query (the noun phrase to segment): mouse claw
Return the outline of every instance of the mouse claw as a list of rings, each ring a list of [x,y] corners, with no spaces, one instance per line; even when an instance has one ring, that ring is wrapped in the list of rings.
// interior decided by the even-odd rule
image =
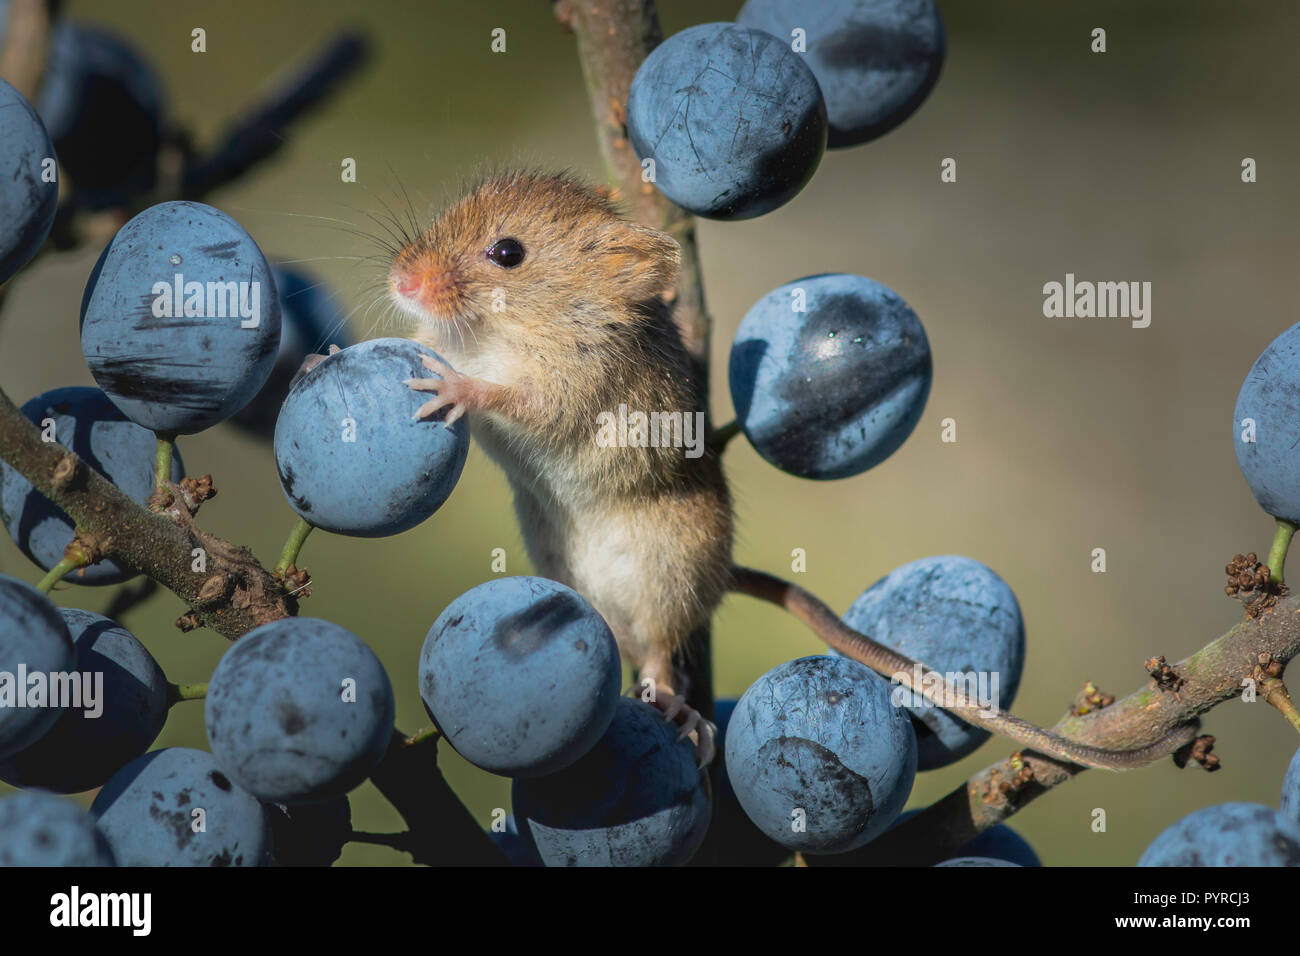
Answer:
[[[311,353],[304,358],[299,368],[292,377],[290,384],[290,390],[306,375],[327,358],[328,356],[315,353]],[[336,351],[338,347],[334,347]]]
[[[665,722],[676,722],[679,726],[678,741],[693,737],[695,744],[695,755],[698,769],[702,770],[710,765],[716,756],[716,725],[706,719],[696,710],[687,704],[684,697],[669,693],[658,695],[650,704],[665,713]]]
[[[425,368],[436,373],[444,379],[448,379],[457,374],[444,362],[433,356],[421,354],[421,361]]]
[[[439,375],[439,378],[411,378],[403,380],[405,385],[415,391],[433,393],[435,397],[422,404],[411,418],[418,420],[428,419],[442,409],[448,409],[442,423],[449,428],[468,411],[477,406],[482,393],[480,383],[456,372],[449,367],[430,356],[421,356],[425,367]]]

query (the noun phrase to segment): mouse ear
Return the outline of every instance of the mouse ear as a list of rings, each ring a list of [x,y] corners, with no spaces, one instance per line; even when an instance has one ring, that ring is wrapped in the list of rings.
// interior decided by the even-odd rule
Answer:
[[[681,255],[678,243],[670,236],[662,231],[635,223],[622,222],[606,247],[604,257],[610,279],[621,295],[632,301],[645,301],[664,294],[670,290],[677,278]]]

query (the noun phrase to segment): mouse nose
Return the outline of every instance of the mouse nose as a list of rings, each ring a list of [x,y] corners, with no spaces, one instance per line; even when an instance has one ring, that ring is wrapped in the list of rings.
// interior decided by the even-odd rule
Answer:
[[[406,298],[418,298],[423,286],[423,281],[409,273],[401,273],[395,277],[395,281],[394,285],[398,294]]]

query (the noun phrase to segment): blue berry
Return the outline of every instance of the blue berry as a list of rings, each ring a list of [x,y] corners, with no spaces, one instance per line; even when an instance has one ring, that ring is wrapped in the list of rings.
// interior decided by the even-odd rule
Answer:
[[[834,479],[859,474],[887,459],[907,439],[922,415],[931,386],[932,362],[929,343],[918,317],[896,293],[872,280],[843,273],[802,278],[773,290],[750,309],[739,326],[730,352],[729,384],[738,420],[749,441],[768,462],[792,475],[816,479]]]
[[[128,420],[99,388],[67,387],[46,392],[25,403],[21,410],[28,419],[44,430],[46,420],[52,420],[52,436],[138,503],[144,504],[155,487],[156,435]],[[65,549],[74,537],[75,523],[66,513],[33,487],[24,475],[0,461],[0,518],[19,549],[37,565],[48,571],[63,558]],[[67,579],[84,585],[109,585],[124,582],[137,574],[108,558],[70,574]],[[178,482],[185,473],[180,453],[173,446],[172,479]]]
[[[0,78],[0,224],[0,285],[6,282],[36,254],[51,229],[57,208],[58,181],[43,181],[44,161],[55,157],[54,148],[44,126],[32,107],[14,87]]]
[[[1166,829],[1147,847],[1136,865],[1143,867],[1270,866],[1300,867],[1300,823],[1269,807],[1248,803],[1226,803],[1196,811]]]
[[[475,587],[451,603],[435,621],[424,642],[419,667],[421,695],[427,711],[453,748],[471,763],[490,772],[517,777],[550,774],[573,763],[594,746],[611,724],[619,697],[621,669],[618,647],[606,622],[577,592],[553,580],[523,576],[494,579]]]
[[[746,813],[767,836],[790,849],[818,853],[842,853],[862,846],[893,824],[909,796],[916,769],[916,740],[905,711],[891,704],[889,684],[861,664],[844,658],[813,656],[787,662],[760,677],[742,697],[730,721],[726,744],[726,765],[731,784]]]
[[[205,702],[205,723],[214,758],[236,783],[262,800],[288,804],[318,801],[343,794],[362,783],[384,755],[393,730],[394,699],[389,679],[377,657],[359,638],[341,626],[319,619],[295,617],[277,620],[254,629],[227,650],[210,679]]]
[[[993,571],[974,559],[957,556],[923,558],[895,569],[860,595],[842,619],[850,627],[945,675],[959,675],[953,682],[976,697],[996,690],[992,704],[999,710],[1011,709],[1023,672],[1026,647],[1023,621],[1018,601],[1009,586]],[[918,744],[918,770],[931,770],[951,764],[975,750],[992,735],[933,705],[901,685],[894,688],[895,699],[904,702],[912,716]]]
[[[0,867],[20,866],[65,867],[106,867],[115,865],[113,853],[103,834],[98,830],[92,817],[69,800],[37,791],[29,791],[0,798]]]
[[[428,421],[412,417],[429,396],[404,385],[406,379],[434,377],[421,363],[421,355],[436,355],[432,350],[405,339],[385,338],[359,343],[324,359],[292,388],[281,411],[275,432],[275,453],[282,489],[295,511],[310,524],[336,533],[365,537],[392,535],[410,529],[432,515],[450,495],[460,475],[468,451],[469,431],[464,417],[448,429],[443,423],[445,408]]]
[[[937,82],[947,49],[943,24],[934,0],[820,0],[814,7],[805,0],[748,0],[736,19],[745,26],[769,32],[789,44],[793,42],[792,30],[804,30],[805,59],[815,76],[825,98],[829,128],[828,145],[833,148],[849,146],[873,140],[901,124],[922,104]]]
[[[1255,361],[1241,386],[1234,411],[1233,432],[1235,450],[1240,469],[1261,507],[1270,515],[1300,524],[1300,352],[1300,323],[1281,333]],[[1254,422],[1252,435],[1250,426],[1244,423],[1248,419]],[[1242,440],[1247,435],[1254,440]]]
[[[256,395],[269,375],[279,346],[281,327],[278,298],[271,270],[256,243],[237,222],[212,206],[180,200],[151,206],[127,222],[106,247],[87,282],[81,308],[82,353],[97,383],[128,418],[142,426],[163,434],[196,433],[230,417]]]
[[[676,866],[686,863],[702,843],[709,824],[710,802],[702,784],[690,742],[677,739],[677,730],[657,709],[637,699],[622,697],[607,731],[589,752],[564,770],[542,777],[514,780],[512,787],[513,811],[519,826],[546,866]]]
[[[261,866],[269,862],[272,845],[270,821],[265,806],[223,774],[210,753],[187,748],[168,748],[147,753],[127,764],[106,783],[90,807],[120,866]]]
[[[101,785],[121,766],[144,753],[159,735],[168,714],[168,685],[162,670],[144,646],[127,630],[99,614],[74,608],[59,608],[75,646],[77,671],[102,682],[92,707],[67,708],[53,727],[32,745],[0,763],[0,780],[24,788],[34,787],[62,793],[82,792]]]
[[[118,35],[84,24],[64,20],[53,25],[43,84],[36,104],[58,150],[60,160],[75,188],[78,203],[91,208],[117,207],[149,191],[156,183],[157,157],[163,136],[164,95],[156,73],[136,48]]]
[[[998,824],[983,831],[965,845],[962,849],[962,856],[990,857],[1023,867],[1038,867],[1043,864],[1030,844],[1013,829],[1003,824]]]
[[[1284,777],[1280,809],[1283,814],[1300,823],[1300,750],[1297,750],[1290,763]]]
[[[771,211],[793,198],[812,177],[824,153],[827,129],[825,104],[812,71],[787,43],[763,32],[727,23],[709,23],[688,28],[668,38],[647,57],[633,78],[627,104],[627,133],[638,158],[653,161],[654,182],[666,197],[696,215],[729,220],[752,218]]]
[[[263,800],[279,804],[311,803],[342,795],[366,779],[383,756],[393,732],[393,687],[379,660],[360,638],[337,624],[315,618],[281,618],[248,632],[226,651],[208,683],[203,715],[214,757],[238,785]]]
[[[73,673],[76,669],[76,653],[67,626],[55,607],[44,595],[25,583],[6,575],[0,575],[0,760],[32,745],[51,729],[62,714],[62,708],[50,706],[49,683],[51,675]],[[39,701],[34,695],[43,687]]]

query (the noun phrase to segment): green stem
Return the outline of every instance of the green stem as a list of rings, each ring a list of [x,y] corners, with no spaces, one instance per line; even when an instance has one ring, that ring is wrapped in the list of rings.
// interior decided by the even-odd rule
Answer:
[[[175,435],[165,435],[157,432],[157,444],[155,474],[156,487],[161,488],[172,479],[172,461],[175,444]]]
[[[282,578],[291,566],[295,566],[300,550],[314,527],[304,519],[300,518],[292,530],[273,573]]]
[[[70,572],[86,565],[85,556],[74,558],[66,556],[47,573],[36,586],[37,590],[44,594],[48,594],[59,581]]]
[[[1279,711],[1296,730],[1300,732],[1300,714],[1284,682],[1279,678],[1273,678],[1265,681],[1262,686],[1265,692],[1265,700]]]
[[[406,746],[414,746],[432,740],[436,740],[441,734],[435,725],[417,731],[405,740]]]
[[[733,420],[715,429],[709,440],[710,447],[717,453],[721,454],[729,443],[741,430],[738,420]]]
[[[201,700],[206,697],[208,684],[205,682],[184,684],[169,683],[169,703],[174,704],[182,701]]]
[[[1284,582],[1283,574],[1285,561],[1291,540],[1297,529],[1296,525],[1283,519],[1277,518],[1275,536],[1268,557],[1268,566],[1270,570],[1269,581],[1278,587],[1282,586]]]

